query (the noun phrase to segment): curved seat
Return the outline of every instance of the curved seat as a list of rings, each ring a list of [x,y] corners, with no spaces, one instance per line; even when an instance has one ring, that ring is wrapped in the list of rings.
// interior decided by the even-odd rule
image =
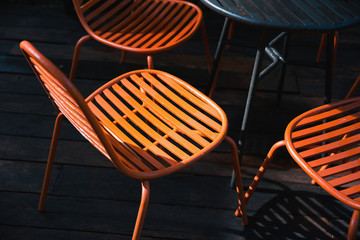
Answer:
[[[158,178],[175,172],[198,160],[208,153],[224,140],[230,144],[232,153],[239,205],[235,215],[242,214],[243,224],[247,223],[246,211],[243,207],[243,192],[241,176],[236,144],[230,137],[226,136],[228,125],[226,116],[222,109],[199,91],[180,79],[165,72],[149,69],[133,71],[122,75],[105,84],[85,99],[70,80],[54,65],[39,52],[28,41],[22,41],[20,47],[33,70],[56,108],[60,111],[56,120],[38,209],[43,212],[47,193],[62,120],[65,116],[79,132],[96,148],[104,155],[123,173],[130,177],[141,180],[142,186],[142,197],[138,215],[132,239],[139,239],[149,200],[149,179]]]
[[[79,40],[74,54],[73,73],[69,76],[72,81],[74,76],[80,48],[83,42],[92,38],[104,44],[121,50],[145,54],[148,55],[148,64],[149,68],[153,68],[152,54],[169,50],[178,46],[191,38],[201,25],[209,70],[211,66],[211,60],[201,8],[189,2],[177,0],[116,0],[112,1],[90,0],[72,0],[78,17],[83,27],[89,35]]]
[[[304,113],[293,119],[288,125],[285,131],[284,140],[277,143],[272,147],[247,192],[245,196],[245,203],[248,201],[275,155],[276,151],[281,147],[285,146],[291,156],[304,171],[307,174],[312,178],[313,184],[317,184],[334,197],[345,204],[354,209],[348,232],[348,239],[356,239],[358,225],[360,217],[360,112],[360,97],[346,99],[335,103],[328,104],[315,108]],[[360,75],[347,96],[351,96],[354,90],[360,84]]]
[[[318,184],[337,199],[357,210],[360,210],[360,196],[356,195],[360,193],[360,183],[355,181],[360,180],[360,172],[358,172],[360,153],[360,97],[357,97],[335,103],[322,106],[309,111],[300,115],[290,122],[285,131],[285,142],[288,150],[292,157],[307,174]]]
[[[225,137],[227,130],[227,119],[223,111],[211,101],[183,81],[165,72],[154,70],[138,70],[123,75],[111,81],[100,88],[88,97],[86,101],[90,109],[98,119],[100,124],[110,135],[111,142],[115,150],[120,153],[125,146],[134,155],[129,159],[119,156],[120,161],[127,167],[125,172],[136,178],[147,179],[162,176],[181,169],[216,147]]]

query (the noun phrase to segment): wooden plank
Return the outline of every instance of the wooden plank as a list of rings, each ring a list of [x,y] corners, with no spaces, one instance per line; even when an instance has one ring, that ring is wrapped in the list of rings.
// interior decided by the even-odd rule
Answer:
[[[1,39],[12,40],[17,39],[21,39],[36,42],[48,42],[60,44],[75,44],[80,37],[86,35],[85,30],[79,31],[70,31],[67,29],[45,28],[42,28],[34,26],[30,27],[12,26],[0,26],[0,31],[2,32]],[[61,19],[57,20],[61,22]]]
[[[66,15],[65,11],[61,8],[55,8],[38,6],[34,6],[26,4],[22,5],[12,4],[6,4],[5,2],[0,10],[0,18],[2,25],[17,27],[35,27],[45,29],[65,29],[74,31],[82,29],[81,25],[79,21],[75,15],[72,16]],[[46,19],[46,21],[43,20]]]
[[[8,136],[0,135],[3,144],[0,145],[1,158],[4,159],[18,161],[45,162],[47,161],[48,153],[51,141],[50,139],[15,136]],[[92,165],[97,166],[114,167],[111,163],[89,143],[86,141],[79,142],[60,140],[58,146],[57,153],[55,159],[55,163],[64,163],[76,165]]]
[[[16,41],[6,40],[0,39],[0,54],[3,55],[8,55],[11,49],[13,49],[14,46],[18,46],[18,42]]]
[[[187,205],[197,207],[219,208],[231,210],[236,208],[237,204],[236,196],[236,192],[229,187],[230,176],[217,176],[216,174],[200,175],[193,172],[191,173],[184,171],[177,173],[158,180],[150,181],[150,186],[152,190],[153,194],[151,198],[153,203],[158,203],[165,204],[169,202],[175,205]],[[137,201],[140,197],[140,181],[129,178],[122,174],[115,169],[91,167],[73,166],[63,166],[57,180],[56,186],[52,194],[58,196],[74,196],[84,198],[98,198],[122,201]],[[306,191],[321,195],[328,195],[328,194],[311,185],[309,177],[303,173],[295,170],[284,171],[274,169],[270,169],[264,181],[260,183],[258,191],[260,195],[272,195],[280,194],[290,187],[294,191]],[[244,168],[244,189],[246,190],[252,180],[254,169]],[[253,211],[259,206],[258,201],[255,196],[252,204],[249,208],[249,211]],[[129,189],[134,189],[131,191],[126,191]],[[180,191],[173,191],[177,189]]]
[[[33,113],[45,115],[57,115],[58,112],[46,96],[34,95],[23,95],[7,93],[0,93],[0,100],[2,104],[0,106],[0,111],[18,113]]]
[[[347,239],[348,224],[352,214],[352,209],[349,208],[330,197],[314,195],[306,191],[302,192],[294,192],[290,190],[290,192],[278,195],[266,203],[258,209],[258,213],[250,218],[251,225],[246,229],[246,236],[249,236],[249,239],[281,239],[285,238],[290,239]]]
[[[47,96],[43,88],[38,80],[34,74],[25,75],[21,74],[0,73],[0,93],[8,93],[22,95],[40,95]],[[84,97],[88,96],[95,90],[107,82],[107,81],[96,80],[82,79],[77,79],[75,83],[77,87]]]
[[[131,236],[123,234],[122,235],[118,234],[106,233],[94,232],[90,230],[88,231],[74,231],[54,228],[52,229],[41,228],[20,226],[0,225],[0,239],[15,240],[21,239],[24,240],[31,240],[35,239],[39,240],[46,239],[69,240],[87,239],[88,240],[128,240]],[[150,240],[155,238],[142,237],[141,239]]]
[[[1,224],[11,224],[16,226],[51,229],[64,229],[79,232],[85,232],[89,231],[102,233],[131,234],[132,225],[134,221],[138,206],[137,202],[107,200],[103,199],[71,197],[48,196],[47,211],[43,214],[37,213],[34,205],[38,197],[32,194],[25,194],[0,192],[1,196],[0,210],[7,209],[0,220]],[[329,197],[302,191],[289,190],[276,191],[271,194],[272,189],[267,188],[268,193],[256,192],[258,198],[266,201],[262,203],[261,207],[251,212],[250,201],[248,206],[251,226],[245,233],[246,239],[254,239],[255,234],[268,234],[273,238],[280,239],[281,236],[292,236],[294,229],[301,235],[309,236],[315,231],[326,239],[330,237],[328,233],[334,234],[333,230],[342,235],[346,226],[346,222],[351,215],[351,210]],[[150,203],[149,209],[144,227],[143,236],[183,239],[231,239],[243,236],[243,229],[240,223],[240,219],[232,216],[233,211],[211,207],[196,207],[185,204],[177,205],[160,204],[155,201]],[[323,205],[323,209],[317,208],[315,203]],[[156,191],[154,187],[152,198],[156,197]],[[338,222],[343,222],[339,227]],[[15,207],[17,203],[20,207]]]
[[[0,220],[0,224],[4,225],[10,223],[16,226],[31,227],[51,229],[65,229],[73,231],[88,231],[113,234],[124,234],[131,235],[138,208],[138,202],[126,202],[112,201],[100,199],[87,199],[67,197],[57,197],[49,196],[47,200],[47,211],[42,214],[37,212],[35,208],[38,196],[31,194],[25,194],[1,192],[1,200],[0,209],[3,214]],[[146,220],[144,226],[142,236],[149,237],[179,239],[229,239],[233,238],[239,234],[242,228],[240,219],[233,216],[233,210],[199,208],[186,206],[166,205],[151,203],[149,207]]]
[[[46,164],[42,163],[26,162],[20,162],[14,161],[0,160],[1,175],[0,179],[1,191],[18,192],[25,192],[40,193],[42,185],[44,173],[45,173]],[[57,177],[59,173],[60,169],[59,164],[53,168],[50,184],[49,192],[51,192],[54,185]]]

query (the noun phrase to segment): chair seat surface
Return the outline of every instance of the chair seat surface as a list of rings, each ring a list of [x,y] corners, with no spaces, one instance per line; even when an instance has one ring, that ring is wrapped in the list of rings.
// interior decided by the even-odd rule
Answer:
[[[101,2],[92,0],[82,4],[80,8],[82,12],[80,20],[88,33],[95,39],[103,43],[119,49],[144,53],[151,53],[158,52],[173,48],[191,37],[197,30],[202,20],[202,12],[197,6],[191,3],[181,1],[165,0],[137,0],[105,1]]]
[[[144,172],[160,171],[172,167],[182,168],[214,148],[223,140],[227,131],[227,120],[225,114],[218,106],[205,96],[183,81],[167,73],[155,70],[137,70],[123,75],[111,81],[100,88],[87,98],[88,105],[103,127],[110,134],[113,146],[121,156],[127,167],[135,171]],[[130,152],[126,157],[123,152]]]
[[[240,22],[266,28],[275,28],[280,30],[297,31],[320,31],[337,30],[360,23],[360,0],[291,0],[287,1],[273,0],[254,0],[250,1],[246,0],[200,0],[210,8],[219,13]]]
[[[360,166],[360,98],[358,97],[322,106],[309,111],[299,116],[290,122],[285,132],[285,140],[287,149],[291,155],[304,171],[322,187],[332,195],[346,204],[356,209],[360,210],[360,172],[358,171]]]

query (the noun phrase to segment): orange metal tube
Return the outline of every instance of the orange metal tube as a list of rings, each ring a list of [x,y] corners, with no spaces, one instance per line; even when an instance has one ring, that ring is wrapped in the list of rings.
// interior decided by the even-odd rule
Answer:
[[[77,66],[80,52],[80,49],[83,43],[93,38],[89,35],[84,35],[86,36],[81,37],[78,41],[75,47],[73,59],[70,73],[69,78],[70,81],[73,82],[74,82],[75,75],[77,70]]]
[[[265,173],[266,170],[269,166],[276,153],[279,148],[285,146],[285,141],[283,140],[274,144],[267,155],[263,162],[263,163],[259,169],[259,170],[253,181],[249,187],[245,195],[245,206],[254,192],[257,186]]]
[[[148,68],[150,69],[154,69],[154,64],[153,59],[151,55],[148,55],[147,58]]]
[[[357,89],[360,84],[360,75],[359,75],[356,80],[355,82],[348,93],[345,98],[347,99],[353,96],[354,91]]]
[[[233,35],[234,31],[234,27],[235,23],[233,20],[230,22],[229,29],[227,39],[230,40],[232,40]],[[227,50],[231,49],[230,48],[230,44],[227,44],[226,47]]]
[[[325,42],[327,38],[327,34],[325,33],[323,33],[322,36],[320,43],[319,49],[318,52],[316,59],[316,62],[319,63],[321,62],[321,58],[323,53]],[[335,67],[337,53],[338,45],[339,33],[337,30],[334,34],[334,44],[333,61],[333,66]]]
[[[49,186],[49,184],[53,167],[54,159],[57,147],[58,140],[60,131],[61,129],[61,125],[64,115],[61,113],[59,113],[56,119],[54,127],[52,140],[48,158],[47,163],[47,165],[43,182],[41,194],[39,203],[38,207],[38,211],[42,212],[44,210],[46,198]]]
[[[147,180],[143,181],[142,182],[142,194],[141,201],[140,205],[136,222],[133,235],[132,240],[139,240],[141,235],[141,232],[145,218],[148,206],[150,194],[150,188],[149,181]]]
[[[122,65],[125,61],[126,55],[126,51],[122,51],[121,60],[120,58],[120,62]]]
[[[242,179],[238,154],[237,146],[233,139],[228,136],[227,136],[223,139],[230,145],[231,149],[232,156],[234,168],[235,177],[236,189],[238,196],[239,207],[238,208],[235,213],[236,216],[242,216],[242,223],[244,226],[248,224],[247,215],[246,211],[245,206],[244,196]]]
[[[208,41],[206,28],[204,20],[202,19],[201,25],[201,29],[203,41],[206,57],[207,58],[208,70],[209,74],[211,74],[212,60],[209,47]]]
[[[358,210],[354,210],[354,212],[351,219],[349,226],[348,233],[348,240],[356,240],[357,238],[357,231],[359,223],[360,212]]]

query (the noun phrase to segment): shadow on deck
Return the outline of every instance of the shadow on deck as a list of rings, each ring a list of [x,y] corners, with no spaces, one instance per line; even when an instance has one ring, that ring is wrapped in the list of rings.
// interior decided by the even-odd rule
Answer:
[[[70,68],[73,49],[78,38],[85,34],[76,17],[68,14],[59,3],[30,5],[15,1],[5,1],[0,4],[0,90],[0,239],[129,239],[132,233],[140,199],[140,183],[121,174],[101,155],[95,150],[68,124],[63,127],[45,213],[40,213],[36,210],[56,113],[22,55],[18,46],[21,40],[28,40],[67,73]],[[220,145],[216,150],[197,163],[177,174],[152,182],[150,203],[141,239],[345,239],[352,211],[315,186],[311,185],[308,177],[302,173],[284,151],[269,170],[247,207],[250,224],[244,229],[239,218],[233,217],[236,206],[236,194],[229,186],[232,169],[230,153],[226,145]],[[287,123],[299,113],[322,104],[324,71],[290,66],[288,73],[282,105],[276,105],[276,72],[259,83],[250,123],[245,155],[242,164],[244,187],[248,186],[264,156],[273,143],[281,139]],[[254,56],[254,50],[232,48],[225,54],[219,79],[219,86],[213,98],[227,113],[230,124],[229,134],[236,139],[238,133]],[[129,54],[125,64],[119,65],[120,52],[92,42],[82,48],[76,83],[85,96],[110,79],[125,72],[146,67],[145,56]],[[187,81],[203,91],[209,79],[200,35],[196,35],[191,41],[173,51],[155,56],[155,68],[166,71]],[[335,99],[342,99],[360,71],[360,28],[353,28],[340,33],[340,44],[333,93]],[[315,59],[320,36],[312,34],[304,36],[294,36],[292,46],[294,56],[302,56],[305,48],[308,57]],[[223,19],[202,6],[209,35],[211,50],[214,54]],[[240,25],[234,37],[256,42],[257,31]]]

